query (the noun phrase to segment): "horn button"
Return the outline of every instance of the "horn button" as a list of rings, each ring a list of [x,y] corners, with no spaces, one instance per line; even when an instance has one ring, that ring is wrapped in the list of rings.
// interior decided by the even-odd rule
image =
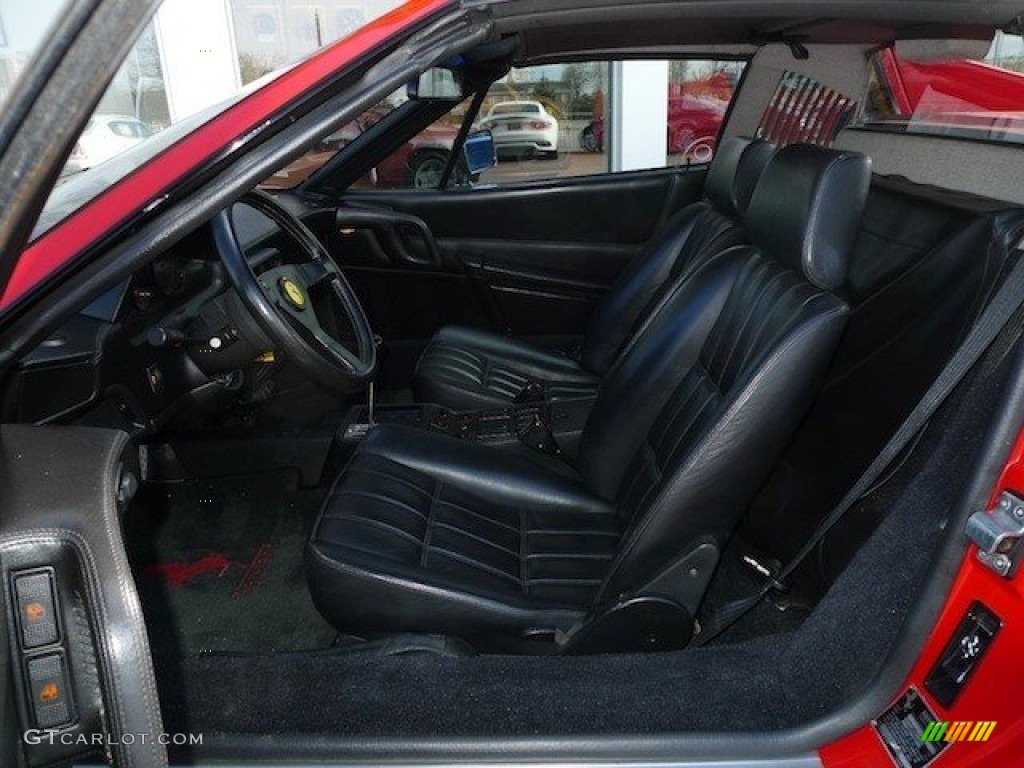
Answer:
[[[279,283],[279,287],[282,297],[294,308],[298,310],[304,310],[308,302],[306,293],[300,285],[292,279],[287,277],[282,277]]]

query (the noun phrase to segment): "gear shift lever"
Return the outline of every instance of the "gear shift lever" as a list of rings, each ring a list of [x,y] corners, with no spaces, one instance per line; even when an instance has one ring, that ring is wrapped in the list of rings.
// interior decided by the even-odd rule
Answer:
[[[368,386],[367,413],[365,422],[357,422],[350,424],[346,427],[342,438],[347,442],[358,442],[365,438],[372,429],[376,426],[375,413],[376,397],[375,386],[375,382],[371,380]],[[379,347],[382,343],[381,337],[375,335],[374,340],[375,345]]]

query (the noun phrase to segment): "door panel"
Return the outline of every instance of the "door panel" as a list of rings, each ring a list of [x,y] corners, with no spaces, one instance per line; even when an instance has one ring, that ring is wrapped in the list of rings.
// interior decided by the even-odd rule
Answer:
[[[375,326],[390,341],[426,340],[444,324],[460,323],[521,336],[577,336],[583,333],[594,306],[624,267],[671,214],[702,196],[704,167],[593,176],[503,187],[432,191],[360,191],[344,196],[343,207],[387,209],[423,219],[437,241],[441,265],[428,265],[389,252],[388,244],[364,229],[334,235],[331,249],[345,266]]]

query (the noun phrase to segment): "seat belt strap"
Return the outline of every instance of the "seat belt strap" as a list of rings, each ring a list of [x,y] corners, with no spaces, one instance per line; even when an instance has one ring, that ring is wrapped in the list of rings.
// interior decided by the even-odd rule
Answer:
[[[704,645],[719,635],[754,608],[771,592],[785,590],[786,581],[850,509],[869,492],[891,464],[907,447],[992,344],[1024,303],[1024,260],[1019,251],[1016,263],[965,339],[919,402],[869,466],[838,504],[818,526],[796,555],[773,577],[769,577],[759,590],[749,596],[723,606],[694,639],[693,646]]]

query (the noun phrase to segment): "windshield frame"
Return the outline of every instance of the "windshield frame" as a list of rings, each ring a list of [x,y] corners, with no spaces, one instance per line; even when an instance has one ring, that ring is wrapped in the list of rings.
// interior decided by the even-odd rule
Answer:
[[[155,12],[160,0],[86,0],[70,3],[19,78],[0,115],[0,178],[17,179],[19,184],[0,185],[0,314],[5,304],[3,297],[15,276],[35,222],[75,142],[86,125],[107,86],[134,41]]]

